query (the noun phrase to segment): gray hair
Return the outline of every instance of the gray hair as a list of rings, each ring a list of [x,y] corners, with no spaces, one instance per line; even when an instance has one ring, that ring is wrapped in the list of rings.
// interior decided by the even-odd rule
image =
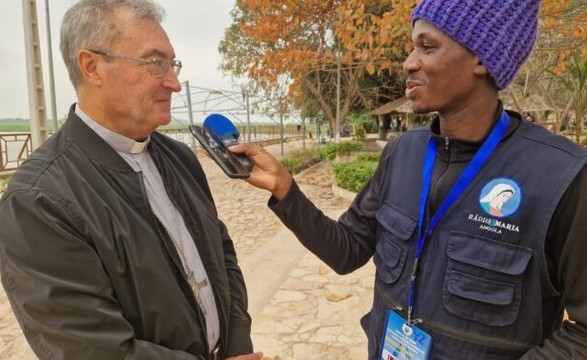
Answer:
[[[60,49],[73,86],[77,91],[82,79],[81,71],[77,63],[77,54],[82,49],[108,49],[113,45],[120,34],[120,30],[114,20],[113,15],[116,8],[125,8],[131,10],[138,19],[148,19],[160,24],[166,15],[163,7],[151,0],[81,0],[66,11],[62,24],[60,38]]]

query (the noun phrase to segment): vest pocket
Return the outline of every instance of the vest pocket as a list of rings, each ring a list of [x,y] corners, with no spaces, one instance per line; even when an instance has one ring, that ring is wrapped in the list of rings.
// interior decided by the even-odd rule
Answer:
[[[453,232],[447,251],[448,260],[443,289],[443,303],[448,312],[460,317],[493,326],[505,326],[510,325],[514,322],[518,315],[521,299],[523,276],[532,255],[532,249],[516,245],[501,242],[468,234]]]
[[[376,247],[374,257],[378,277],[385,283],[390,284],[395,282],[400,276],[403,270],[410,245],[410,240],[417,226],[417,221],[390,203],[384,202],[376,214],[376,218],[379,224],[378,229]]]

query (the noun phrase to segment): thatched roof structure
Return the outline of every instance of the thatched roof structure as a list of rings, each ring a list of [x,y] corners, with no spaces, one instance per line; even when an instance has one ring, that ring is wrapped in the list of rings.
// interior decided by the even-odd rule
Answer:
[[[379,107],[367,113],[369,115],[383,115],[393,113],[411,113],[413,112],[410,105],[411,101],[404,97],[394,100]]]
[[[504,104],[506,108],[521,112],[537,112],[554,111],[558,109],[551,105],[544,96],[535,93],[524,95],[521,86],[513,85],[503,92]]]

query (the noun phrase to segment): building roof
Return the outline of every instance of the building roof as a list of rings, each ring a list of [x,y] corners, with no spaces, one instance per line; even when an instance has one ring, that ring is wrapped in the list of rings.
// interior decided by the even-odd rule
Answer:
[[[367,113],[369,115],[383,115],[393,113],[412,113],[411,105],[411,101],[404,97],[393,100]]]

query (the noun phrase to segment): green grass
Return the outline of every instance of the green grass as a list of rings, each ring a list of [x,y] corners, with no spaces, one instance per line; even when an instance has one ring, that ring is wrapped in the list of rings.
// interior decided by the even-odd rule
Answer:
[[[30,123],[28,122],[14,120],[16,121],[12,121],[2,120],[4,121],[0,121],[0,132],[30,132]]]
[[[4,118],[0,120],[0,132],[30,132],[30,120],[16,119]],[[53,121],[48,119],[46,124],[48,129],[50,133],[53,133]]]

